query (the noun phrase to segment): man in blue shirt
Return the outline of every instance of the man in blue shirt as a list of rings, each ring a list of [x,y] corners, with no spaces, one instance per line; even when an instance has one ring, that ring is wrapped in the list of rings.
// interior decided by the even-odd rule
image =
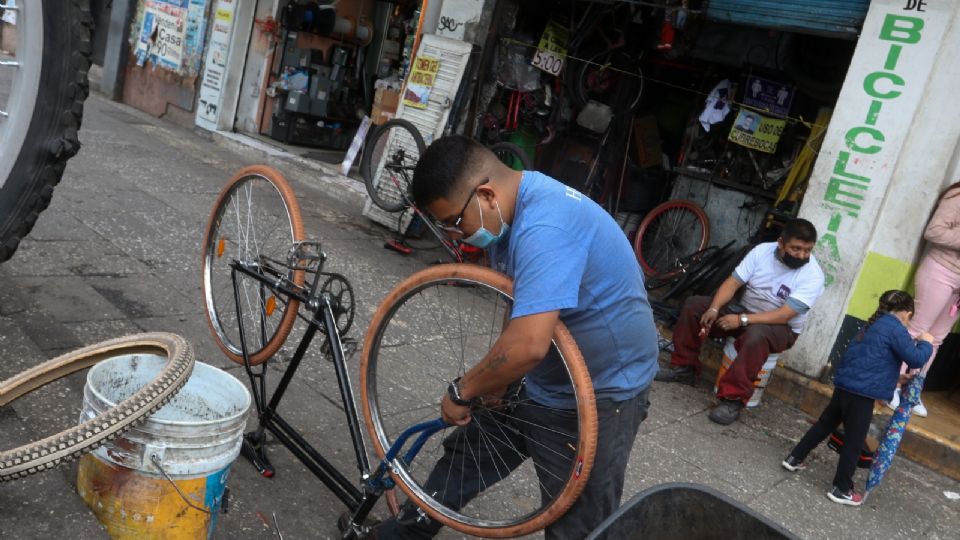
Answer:
[[[557,321],[565,323],[581,350],[591,376],[597,400],[598,441],[594,467],[586,487],[571,509],[546,530],[547,538],[583,538],[620,505],[625,467],[639,425],[647,415],[649,387],[657,370],[657,336],[640,269],[628,241],[613,219],[588,197],[536,171],[515,171],[502,164],[493,153],[469,138],[453,136],[437,139],[422,156],[415,170],[412,194],[418,205],[425,207],[453,238],[488,250],[492,267],[514,278],[514,301],[510,319],[487,355],[454,384],[460,402],[488,395],[525,377],[525,398],[536,405],[537,420],[563,430],[574,404],[570,381],[558,359],[548,355]],[[441,527],[435,523],[400,524],[408,520],[390,520],[377,530],[377,538],[420,538],[434,535]],[[557,461],[527,445],[542,485],[549,484],[553,468],[561,479],[569,475],[569,463]],[[470,428],[471,407],[459,405],[440,387],[442,416],[450,423]],[[482,489],[476,481],[463,481],[460,498],[468,500]],[[450,436],[444,446],[447,454],[458,452]]]

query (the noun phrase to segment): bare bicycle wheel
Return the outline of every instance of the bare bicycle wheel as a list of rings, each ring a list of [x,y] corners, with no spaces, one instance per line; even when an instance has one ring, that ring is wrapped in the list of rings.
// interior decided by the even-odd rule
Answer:
[[[564,514],[585,486],[595,454],[597,419],[592,385],[580,352],[566,328],[558,324],[551,353],[533,372],[559,377],[570,407],[549,408],[530,397],[533,389],[524,379],[473,406],[471,423],[463,427],[450,426],[429,438],[411,463],[399,457],[391,463],[391,475],[405,496],[433,519],[460,532],[485,537],[515,537],[544,528]],[[432,267],[417,273],[398,285],[380,305],[367,332],[361,364],[361,391],[365,418],[375,450],[382,459],[399,434],[412,425],[439,417],[438,401],[450,381],[464,374],[490,350],[508,318],[511,304],[512,284],[507,276],[479,266],[450,264]],[[465,497],[455,484],[472,480],[482,491],[474,497]],[[547,455],[558,465],[549,469],[527,457],[532,454]],[[547,392],[548,399],[561,397]]]
[[[426,145],[422,136],[418,130],[411,122],[400,119],[392,119],[373,131],[367,138],[360,166],[360,170],[369,196],[376,205],[388,212],[398,212],[408,206],[407,197],[415,166],[426,149]]]
[[[235,260],[254,271],[301,286],[305,280],[303,270],[290,270],[288,258],[294,245],[304,237],[301,215],[294,193],[282,175],[272,168],[257,165],[242,169],[231,179],[220,193],[208,223],[203,245],[203,292],[208,322],[217,344],[231,360],[242,364],[243,360],[231,265]],[[251,364],[260,364],[272,356],[283,343],[293,326],[299,305],[296,300],[286,301],[255,279],[238,272],[237,276],[245,339]]]
[[[703,250],[709,242],[710,232],[709,221],[703,208],[689,200],[671,200],[657,206],[645,216],[638,229],[634,243],[635,252],[645,276],[666,279],[676,276],[681,270],[677,262],[688,254]]]

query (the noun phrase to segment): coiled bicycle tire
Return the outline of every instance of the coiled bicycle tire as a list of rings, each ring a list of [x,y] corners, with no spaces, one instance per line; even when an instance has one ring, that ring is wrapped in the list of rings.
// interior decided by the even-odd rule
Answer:
[[[0,452],[0,482],[18,479],[53,468],[62,463],[71,461],[113,439],[141,421],[167,403],[189,379],[194,365],[194,353],[189,343],[179,335],[167,333],[149,333],[128,336],[91,345],[47,361],[0,383],[0,407],[48,383],[80,370],[88,368],[108,358],[129,354],[163,354],[169,361],[154,380],[106,412],[77,426],[48,437],[13,449]]]

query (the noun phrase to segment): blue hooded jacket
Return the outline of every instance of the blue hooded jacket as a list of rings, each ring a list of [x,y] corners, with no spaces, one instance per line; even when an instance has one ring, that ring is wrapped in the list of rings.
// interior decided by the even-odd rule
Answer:
[[[914,341],[898,318],[891,314],[883,314],[864,333],[862,340],[853,339],[834,375],[835,386],[852,393],[871,398],[889,401],[893,396],[899,376],[901,362],[906,363],[911,370],[922,367],[932,354],[932,345],[925,341]]]

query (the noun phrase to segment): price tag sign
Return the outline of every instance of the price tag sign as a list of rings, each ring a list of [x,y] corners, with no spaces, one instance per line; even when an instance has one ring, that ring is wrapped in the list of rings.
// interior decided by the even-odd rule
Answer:
[[[563,69],[567,54],[566,45],[568,41],[569,33],[567,28],[551,18],[547,24],[539,43],[532,62],[533,66],[555,76],[559,75]]]

